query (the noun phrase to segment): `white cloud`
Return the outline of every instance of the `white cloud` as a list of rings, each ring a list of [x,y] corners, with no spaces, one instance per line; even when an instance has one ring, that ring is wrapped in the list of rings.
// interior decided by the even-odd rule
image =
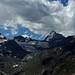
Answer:
[[[9,33],[6,33],[3,35],[8,36],[9,36]]]
[[[3,0],[1,1],[0,2],[0,25],[3,25],[4,29],[8,29],[8,27],[12,27],[11,31],[13,35],[18,33],[18,24],[21,24],[22,27],[25,27],[31,29],[29,30],[35,33],[45,35],[51,31],[54,30],[65,35],[74,35],[75,33],[75,3],[74,5],[75,1],[69,0],[68,4],[69,5],[65,7],[58,1],[50,2],[47,0]]]
[[[12,28],[11,31],[13,36],[14,35],[18,33],[18,31]]]
[[[25,31],[25,34],[29,32],[27,31]]]

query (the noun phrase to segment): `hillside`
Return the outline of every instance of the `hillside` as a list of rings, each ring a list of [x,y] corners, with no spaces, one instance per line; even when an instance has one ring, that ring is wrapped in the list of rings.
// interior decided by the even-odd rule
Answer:
[[[75,73],[75,36],[71,36],[65,37],[61,34],[57,33],[54,31],[52,32],[48,35],[47,36],[44,40],[38,40],[30,38],[25,38],[21,36],[17,36],[12,39],[2,38],[0,40],[5,40],[0,43],[0,75],[74,75]],[[1,34],[0,35],[3,37]]]
[[[17,68],[12,75],[74,75],[75,73],[75,40],[73,41],[67,45],[63,47],[57,47],[51,50],[47,50],[39,52],[34,54],[30,54],[29,56],[29,60],[28,58],[24,58],[19,67],[17,67]]]

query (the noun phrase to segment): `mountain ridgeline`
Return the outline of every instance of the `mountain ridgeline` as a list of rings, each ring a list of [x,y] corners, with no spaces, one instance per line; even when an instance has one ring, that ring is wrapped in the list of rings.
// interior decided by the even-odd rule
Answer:
[[[12,39],[8,39],[0,33],[0,75],[75,75],[75,36],[71,36],[65,37],[61,34],[58,33],[54,31],[53,31],[43,40],[38,40],[30,38],[24,37],[20,35],[21,36],[16,36]]]

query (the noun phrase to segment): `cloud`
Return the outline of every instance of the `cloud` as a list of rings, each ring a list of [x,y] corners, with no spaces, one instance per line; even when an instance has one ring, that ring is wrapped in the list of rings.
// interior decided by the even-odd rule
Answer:
[[[9,33],[5,33],[4,36],[9,36]]]
[[[67,36],[68,35],[74,35],[75,33],[75,5],[74,3],[75,1],[69,0],[68,4],[67,6],[63,6],[63,4],[58,1],[49,2],[49,0],[39,0],[41,1],[37,0],[1,0],[0,3],[0,25],[4,27],[5,30],[7,30],[9,26],[10,27],[12,28],[11,31],[13,35],[18,33],[18,25],[21,25],[21,27],[29,28],[29,30],[37,34],[40,34],[45,35],[51,31],[54,30]]]

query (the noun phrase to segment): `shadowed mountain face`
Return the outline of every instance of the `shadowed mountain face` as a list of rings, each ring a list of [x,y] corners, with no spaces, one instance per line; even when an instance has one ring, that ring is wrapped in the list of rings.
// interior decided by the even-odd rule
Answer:
[[[22,60],[23,63],[19,65],[22,67],[18,67],[15,72],[11,75],[74,75],[75,73],[75,40],[73,40],[73,41],[68,44],[68,45],[61,47],[57,47],[51,50],[47,50],[32,54],[29,55]]]
[[[0,75],[74,75],[75,73],[75,36],[71,36],[65,37],[61,34],[57,33],[54,31],[53,31],[44,39],[46,40],[37,40],[30,38],[25,38],[21,36],[17,36],[12,39],[3,38],[1,39],[0,40],[2,40],[0,44]],[[3,37],[5,36],[1,36],[3,35],[1,34],[0,33],[1,37]]]

